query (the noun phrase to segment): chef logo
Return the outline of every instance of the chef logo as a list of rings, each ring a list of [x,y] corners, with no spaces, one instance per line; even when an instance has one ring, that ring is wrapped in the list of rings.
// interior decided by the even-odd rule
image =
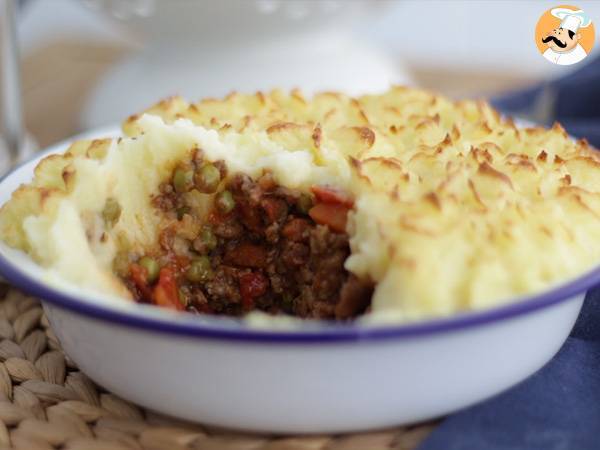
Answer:
[[[569,65],[577,63],[584,59],[591,51],[594,43],[595,33],[594,26],[589,16],[577,6],[562,5],[546,11],[540,18],[536,27],[535,39],[538,49],[547,60],[557,65]]]

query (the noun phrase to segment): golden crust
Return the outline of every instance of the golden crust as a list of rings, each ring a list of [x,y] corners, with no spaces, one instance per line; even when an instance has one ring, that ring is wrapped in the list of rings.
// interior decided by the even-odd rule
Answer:
[[[582,273],[600,261],[600,156],[584,140],[572,141],[558,123],[551,128],[519,128],[484,102],[451,100],[424,91],[395,86],[388,93],[353,98],[337,93],[321,93],[307,100],[299,91],[260,93],[253,95],[232,94],[221,100],[207,99],[192,104],[177,96],[167,99],[123,122],[123,131],[127,138],[117,147],[135,147],[130,140],[146,138],[156,126],[145,118],[148,114],[162,118],[173,141],[186,146],[190,140],[174,138],[184,128],[215,130],[223,143],[234,138],[252,148],[269,143],[286,152],[308,151],[316,167],[325,167],[339,176],[333,179],[356,196],[356,210],[350,221],[352,255],[346,264],[349,270],[379,282],[372,305],[375,315],[406,319],[487,306],[514,296],[534,292]],[[39,164],[33,184],[18,191],[0,213],[0,236],[10,244],[30,252],[32,248],[19,225],[28,215],[42,214],[44,198],[65,195],[74,179],[73,159],[104,159],[111,141],[75,142],[66,155],[48,157]],[[279,183],[289,183],[282,174]],[[183,151],[172,158],[183,158]]]

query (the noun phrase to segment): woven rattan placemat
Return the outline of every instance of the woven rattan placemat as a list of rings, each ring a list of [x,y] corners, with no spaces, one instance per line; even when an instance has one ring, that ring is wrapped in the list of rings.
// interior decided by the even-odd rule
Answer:
[[[415,448],[433,428],[432,424],[410,427],[402,427],[379,432],[337,436],[320,436],[280,437],[243,434],[181,421],[138,407],[95,385],[64,353],[45,317],[39,301],[25,295],[5,284],[0,285],[0,449],[7,448],[34,450],[40,449],[97,450],[111,449],[178,450],[182,449],[223,450],[407,450]]]

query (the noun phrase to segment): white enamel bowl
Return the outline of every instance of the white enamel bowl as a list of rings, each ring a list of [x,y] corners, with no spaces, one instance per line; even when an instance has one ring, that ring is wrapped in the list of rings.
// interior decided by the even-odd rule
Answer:
[[[305,433],[356,431],[416,422],[446,414],[493,396],[523,380],[549,361],[565,341],[579,313],[586,290],[600,282],[600,268],[573,281],[541,294],[490,310],[408,325],[369,327],[363,325],[309,324],[298,330],[258,330],[236,320],[171,313],[150,306],[109,304],[96,294],[77,289],[56,288],[41,280],[39,269],[28,258],[2,245],[0,249],[0,273],[13,284],[41,299],[50,322],[66,353],[97,383],[125,398],[144,406],[170,415],[214,425],[257,431]],[[0,203],[4,203],[19,184],[28,181],[39,157],[17,168],[0,182]],[[44,154],[64,151],[66,143],[47,150]],[[116,134],[115,128],[100,134]]]

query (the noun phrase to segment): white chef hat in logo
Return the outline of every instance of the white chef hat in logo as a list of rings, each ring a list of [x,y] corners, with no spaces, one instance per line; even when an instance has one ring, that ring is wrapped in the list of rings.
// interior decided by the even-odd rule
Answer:
[[[565,8],[555,8],[551,10],[551,14],[556,17],[561,19],[560,27],[564,29],[570,30],[574,32],[577,32],[579,28],[585,28],[591,24],[591,20],[583,10],[573,10]]]

